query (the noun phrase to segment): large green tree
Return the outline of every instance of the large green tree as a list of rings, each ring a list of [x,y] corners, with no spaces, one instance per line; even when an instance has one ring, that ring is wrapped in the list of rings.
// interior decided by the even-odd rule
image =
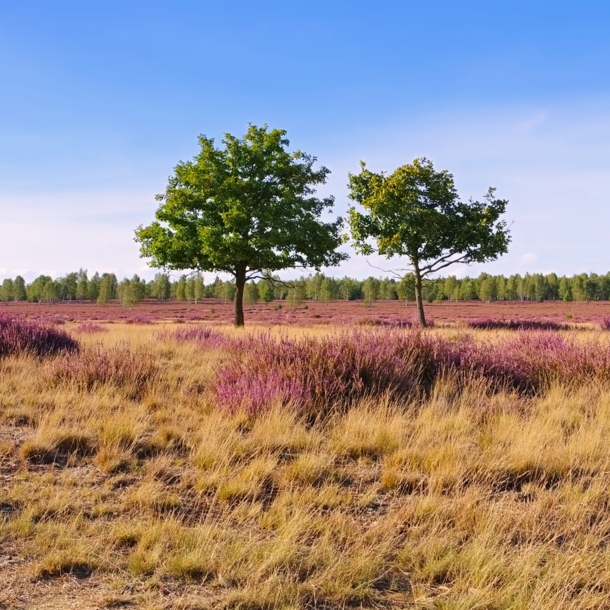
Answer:
[[[335,251],[341,241],[341,218],[331,222],[321,222],[322,213],[333,206],[334,198],[315,198],[315,187],[326,182],[329,171],[326,167],[314,168],[316,158],[299,151],[287,152],[286,131],[251,125],[242,139],[226,134],[221,148],[216,147],[213,139],[199,136],[200,152],[192,161],[178,163],[164,194],[156,196],[160,203],[156,213],[156,221],[147,227],[140,226],[136,231],[136,239],[141,245],[141,255],[150,258],[153,266],[177,270],[188,269],[229,273],[234,277],[236,289],[235,308],[235,326],[244,325],[243,300],[246,281],[262,277],[267,273],[290,268],[319,268],[337,264],[347,256]]]
[[[360,173],[349,175],[350,198],[364,208],[365,214],[352,207],[349,211],[349,225],[356,250],[364,254],[378,253],[388,258],[399,256],[406,258],[415,277],[415,292],[420,326],[426,326],[422,295],[422,280],[455,263],[479,263],[495,259],[506,251],[510,238],[506,223],[499,218],[506,210],[507,200],[494,199],[494,189],[489,189],[482,203],[477,201],[461,202],[458,196],[452,175],[447,171],[435,171],[432,162],[424,158],[417,158],[413,163],[402,166],[389,175],[371,172],[362,161]]]

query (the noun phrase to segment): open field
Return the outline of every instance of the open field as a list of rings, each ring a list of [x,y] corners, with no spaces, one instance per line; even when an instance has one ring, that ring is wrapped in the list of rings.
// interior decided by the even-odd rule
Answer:
[[[103,306],[85,302],[59,302],[55,304],[19,302],[0,303],[0,316],[4,313],[23,315],[33,319],[68,321],[158,321],[183,322],[202,321],[215,324],[232,324],[234,304],[211,299],[205,299],[197,304],[177,301],[159,302],[155,300],[148,300],[131,309],[125,309],[116,302]],[[498,301],[489,304],[478,301],[446,302],[426,304],[426,316],[437,323],[450,324],[485,318],[508,320],[545,320],[563,323],[575,323],[596,324],[604,318],[610,317],[610,301],[577,302],[549,301],[542,302]],[[267,305],[262,303],[245,306],[246,324],[279,325],[310,325],[327,324],[340,325],[361,324],[367,321],[412,321],[416,313],[414,304],[395,301],[376,301],[369,308],[361,301],[334,301],[328,304],[309,300],[294,308],[282,301],[274,301]]]
[[[610,351],[607,334],[595,331],[536,334],[475,332],[441,329],[420,334],[409,330],[343,332],[341,328],[288,328],[275,330],[273,337],[219,326],[208,333],[203,326],[113,324],[81,331],[71,322],[61,326],[81,342],[79,351],[39,356],[19,352],[0,359],[0,608],[158,608],[290,608],[587,609],[610,607],[610,452]],[[460,362],[452,375],[426,369],[419,355],[425,352],[429,362]],[[432,318],[458,305],[431,305]],[[378,303],[365,312],[390,310]],[[303,394],[303,378],[314,390]]]

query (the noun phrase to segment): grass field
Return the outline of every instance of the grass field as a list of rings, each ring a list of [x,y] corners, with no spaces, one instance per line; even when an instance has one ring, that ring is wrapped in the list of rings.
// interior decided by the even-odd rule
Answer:
[[[328,358],[343,329],[333,326],[274,329],[273,337],[286,340],[286,359],[301,351],[307,355],[292,378],[291,368],[280,369],[293,385],[280,387],[260,409],[236,409],[220,390],[219,371],[238,372],[245,362],[260,377],[244,377],[249,389],[260,383],[265,358],[258,359],[260,344],[227,327],[215,327],[220,334],[195,341],[178,339],[174,332],[185,325],[101,325],[101,332],[87,332],[70,323],[61,326],[80,341],[81,351],[57,356],[8,355],[0,360],[0,608],[202,608],[332,608],[541,609],[610,607],[610,392],[607,335],[593,330],[546,335],[583,347],[577,363],[560,364],[533,385],[491,385],[487,377],[438,375],[419,393],[420,381],[398,391],[371,382],[370,390],[354,395],[351,384],[330,390],[321,376],[319,393],[287,401],[322,341],[329,341]],[[470,331],[475,345],[504,345],[519,333]],[[426,338],[462,346],[464,329],[427,330]],[[368,346],[377,331],[365,329],[340,352],[334,365],[348,360],[350,346]],[[376,359],[389,335],[383,335],[373,355]],[[574,346],[561,352],[565,359],[578,351]],[[415,331],[395,330],[394,335],[408,337]],[[475,368],[497,375],[496,361],[491,368]],[[243,341],[239,350],[224,341]]]

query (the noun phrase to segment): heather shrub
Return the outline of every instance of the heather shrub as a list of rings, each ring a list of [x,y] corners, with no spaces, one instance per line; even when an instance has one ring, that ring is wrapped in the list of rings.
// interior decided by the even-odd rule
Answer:
[[[292,341],[286,338],[274,339],[267,335],[243,338],[232,347],[232,358],[218,369],[213,386],[219,406],[230,411],[242,410],[253,414],[275,403],[289,404],[300,410],[319,411],[341,402],[349,402],[365,396],[386,393],[418,397],[429,390],[435,377],[435,353],[440,345],[437,340],[420,333],[404,333],[392,335],[380,332],[370,333],[353,332],[321,339],[305,338],[299,341]]]
[[[372,318],[361,318],[356,322],[360,326],[387,327],[406,328],[410,328],[418,324],[410,320],[394,319]]]
[[[41,357],[55,354],[65,351],[78,351],[79,345],[77,341],[64,331],[51,327],[40,322],[27,320],[22,318],[5,315],[0,317],[0,357],[12,355],[29,354]]]
[[[552,383],[557,382],[567,385],[580,385],[592,382],[604,383],[610,381],[610,351],[607,346],[595,341],[591,341],[585,344],[576,342],[555,333],[542,333],[525,332],[497,343],[478,343],[469,337],[456,342],[447,352],[448,360],[441,366],[461,381],[476,379],[483,380],[492,392],[503,390],[515,391],[521,394],[533,395],[549,388]]]
[[[605,317],[601,320],[600,325],[603,330],[610,330],[610,317]]]
[[[125,322],[127,324],[131,324],[144,325],[153,324],[153,320],[150,316],[139,314],[135,314],[126,319]]]
[[[83,350],[79,353],[62,355],[49,364],[49,372],[54,381],[74,383],[80,387],[91,391],[102,384],[109,384],[124,389],[130,397],[139,397],[158,373],[158,365],[154,355],[143,349],[133,349],[126,345],[121,345],[107,349],[103,349],[99,346]]]
[[[466,326],[474,329],[491,330],[519,330],[542,331],[548,330],[552,331],[569,330],[571,327],[567,324],[558,323],[553,321],[527,320],[500,320],[486,318],[469,321]]]
[[[367,396],[376,397],[384,394],[415,401],[428,394],[437,380],[450,377],[458,391],[476,380],[493,393],[504,390],[530,395],[544,391],[554,382],[570,385],[610,382],[610,349],[600,342],[577,343],[557,334],[525,332],[500,342],[478,342],[467,336],[451,341],[415,331],[403,332],[380,330],[371,333],[355,332],[318,339],[309,338],[293,341],[286,338],[274,339],[267,335],[251,336],[232,343],[229,359],[217,369],[213,387],[219,407],[231,411],[243,411],[253,414],[277,404],[290,405],[302,412],[319,413]]]
[[[108,329],[98,324],[90,322],[83,322],[76,327],[76,331],[82,333],[92,333],[107,332]]]
[[[231,339],[219,332],[203,326],[186,326],[186,327],[170,331],[163,331],[157,334],[157,340],[174,341],[179,343],[190,342],[198,343],[200,346],[213,348],[218,347],[225,347],[232,344]]]
[[[388,321],[378,318],[360,318],[357,322],[358,325],[363,326],[388,326]]]

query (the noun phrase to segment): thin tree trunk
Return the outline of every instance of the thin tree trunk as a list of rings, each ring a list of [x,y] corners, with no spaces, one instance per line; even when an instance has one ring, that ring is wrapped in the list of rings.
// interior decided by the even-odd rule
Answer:
[[[414,264],[415,285],[416,303],[419,323],[422,328],[427,326],[425,318],[422,295],[422,280],[418,266]]]
[[[243,299],[246,280],[246,269],[238,268],[235,275],[236,281],[235,308],[235,312],[234,323],[235,327],[244,327],[244,320]]]

